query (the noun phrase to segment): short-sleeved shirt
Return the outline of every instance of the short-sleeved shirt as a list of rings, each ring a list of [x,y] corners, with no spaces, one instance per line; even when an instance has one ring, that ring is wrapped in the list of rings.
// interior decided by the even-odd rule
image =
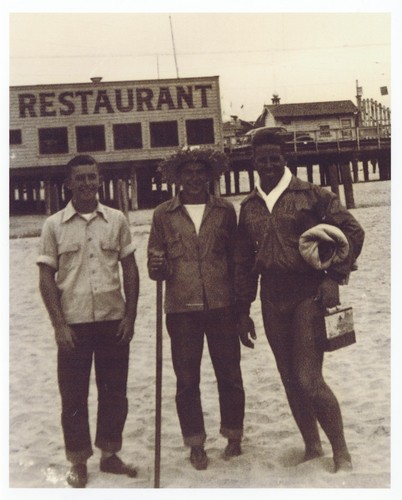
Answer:
[[[49,217],[45,222],[41,233],[39,253],[36,264],[45,264],[56,270],[56,284],[59,291],[62,309],[66,322],[70,324],[123,319],[125,310],[125,304],[122,292],[119,265],[119,261],[135,251],[128,223],[123,213],[117,210],[98,203],[96,210],[88,221],[78,213],[70,202],[65,208]]]

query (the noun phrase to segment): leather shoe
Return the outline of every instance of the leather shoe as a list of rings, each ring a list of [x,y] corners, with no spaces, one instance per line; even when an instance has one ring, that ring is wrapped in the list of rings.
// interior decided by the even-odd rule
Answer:
[[[191,448],[190,461],[193,466],[196,470],[203,470],[207,469],[208,462],[208,458],[206,453],[203,447],[197,446]]]
[[[67,476],[67,483],[74,488],[85,488],[88,479],[87,472],[87,468],[86,464],[81,463],[72,465],[69,472]]]
[[[241,445],[241,441],[236,439],[228,439],[228,444],[225,449],[224,454],[224,458],[228,458],[227,459],[238,456],[242,454]]]
[[[137,477],[137,470],[133,466],[125,464],[118,456],[114,454],[107,458],[101,459],[100,464],[100,470],[103,472],[122,475],[126,475],[132,478]]]

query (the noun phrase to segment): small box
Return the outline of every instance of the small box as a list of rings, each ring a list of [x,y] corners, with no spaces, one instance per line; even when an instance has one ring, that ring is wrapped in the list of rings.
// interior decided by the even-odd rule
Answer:
[[[333,351],[352,344],[356,342],[356,338],[354,329],[353,312],[352,307],[336,307],[327,311],[324,317],[325,327],[325,335],[323,347],[325,351]]]

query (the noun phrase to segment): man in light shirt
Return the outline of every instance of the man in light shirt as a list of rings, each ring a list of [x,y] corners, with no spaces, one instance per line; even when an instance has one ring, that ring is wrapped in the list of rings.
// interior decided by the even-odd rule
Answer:
[[[136,469],[124,463],[116,454],[122,448],[122,434],[128,411],[128,403],[126,394],[129,359],[129,345],[133,336],[139,290],[139,277],[128,223],[122,212],[105,206],[98,202],[97,195],[100,183],[99,170],[96,161],[88,155],[79,155],[71,160],[67,166],[66,186],[72,191],[72,199],[65,208],[46,219],[42,232],[38,259],[41,294],[53,325],[58,351],[58,381],[62,404],[62,425],[67,459],[72,463],[66,480],[73,488],[84,488],[88,482],[87,460],[93,454],[88,417],[88,396],[91,366],[94,357],[98,399],[97,425],[95,444],[101,450],[100,471],[136,477]],[[119,261],[122,269],[124,298],[119,273]]]
[[[261,303],[265,332],[275,358],[292,413],[302,435],[305,447],[304,460],[320,457],[323,453],[317,423],[322,427],[331,444],[335,470],[349,470],[353,467],[345,439],[341,413],[337,399],[324,380],[322,374],[323,350],[318,337],[323,328],[325,310],[339,304],[339,284],[345,282],[362,248],[364,237],[364,231],[356,220],[340,203],[338,198],[328,190],[301,180],[291,174],[286,164],[283,141],[280,136],[263,130],[253,137],[254,167],[260,177],[255,190],[242,201],[238,228],[235,257],[235,278],[236,308],[241,342],[249,348],[254,346],[250,338],[255,339],[255,328],[250,315],[250,306],[256,297],[258,281],[261,275],[260,287]],[[307,230],[321,223],[329,224],[340,229],[346,237],[349,250],[345,259],[330,266],[326,271],[314,269],[302,257],[299,251],[299,237]]]
[[[165,179],[182,187],[175,197],[155,208],[148,246],[148,268],[151,279],[166,281],[165,307],[167,328],[171,341],[172,361],[177,380],[176,403],[184,444],[191,448],[190,461],[196,470],[207,469],[208,459],[204,446],[206,436],[200,394],[200,369],[204,340],[206,338],[218,385],[221,421],[220,433],[229,440],[223,454],[226,460],[241,454],[241,440],[243,432],[244,406],[244,393],[240,365],[240,344],[234,320],[233,301],[233,255],[236,226],[236,214],[232,204],[218,197],[209,194],[208,187],[212,181],[218,179],[225,166],[226,156],[213,150],[180,151],[161,166]]]

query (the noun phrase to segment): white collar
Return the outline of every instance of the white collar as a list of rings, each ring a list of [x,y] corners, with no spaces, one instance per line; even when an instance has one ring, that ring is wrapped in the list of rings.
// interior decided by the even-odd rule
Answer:
[[[291,181],[292,177],[291,172],[287,166],[285,166],[283,175],[276,186],[267,194],[263,190],[261,187],[259,178],[257,179],[255,184],[257,190],[259,194],[265,202],[269,211],[272,212],[275,204],[281,195],[288,187]]]

